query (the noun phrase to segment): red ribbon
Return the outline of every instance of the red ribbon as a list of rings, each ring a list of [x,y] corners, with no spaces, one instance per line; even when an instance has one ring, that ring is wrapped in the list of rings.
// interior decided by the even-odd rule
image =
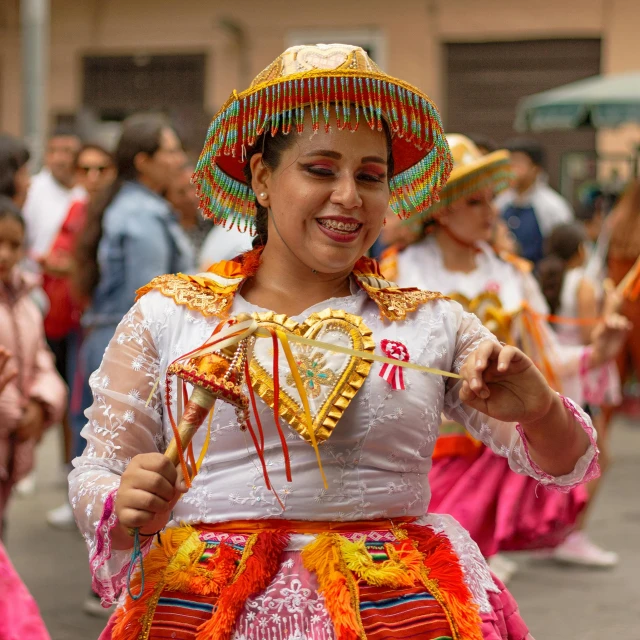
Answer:
[[[405,387],[403,367],[386,363],[382,367],[379,376],[389,383],[394,390],[404,390]],[[409,362],[409,352],[405,345],[400,342],[385,339],[381,341],[381,347],[385,355],[389,358],[405,362]]]

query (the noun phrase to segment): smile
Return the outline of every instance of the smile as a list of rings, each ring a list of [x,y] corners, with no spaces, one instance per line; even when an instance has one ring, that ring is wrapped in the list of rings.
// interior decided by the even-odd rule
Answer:
[[[326,219],[317,219],[318,224],[328,230],[346,235],[352,234],[358,231],[362,226],[362,224],[356,222],[348,223],[324,218]]]

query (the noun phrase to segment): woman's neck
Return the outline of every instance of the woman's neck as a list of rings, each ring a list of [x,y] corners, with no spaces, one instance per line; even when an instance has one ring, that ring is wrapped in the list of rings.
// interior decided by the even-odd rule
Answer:
[[[448,271],[469,273],[474,271],[477,267],[477,257],[478,251],[476,246],[468,244],[459,240],[439,225],[433,233],[442,253],[444,266]]]
[[[280,250],[271,243],[267,243],[262,254],[260,266],[255,276],[249,279],[243,287],[242,296],[252,304],[291,316],[296,316],[314,305],[334,297],[342,297],[350,295],[349,272],[336,274],[327,274],[315,272],[285,249]]]

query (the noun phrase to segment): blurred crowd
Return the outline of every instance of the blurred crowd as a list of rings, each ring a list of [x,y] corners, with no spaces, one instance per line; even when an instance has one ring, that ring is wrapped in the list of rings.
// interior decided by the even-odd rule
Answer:
[[[163,273],[204,271],[211,263],[230,258],[250,248],[251,238],[233,229],[215,228],[199,214],[199,198],[190,179],[194,168],[171,124],[159,116],[143,114],[126,119],[115,150],[79,137],[73,130],[55,129],[47,141],[44,168],[30,177],[28,148],[20,139],[0,134],[0,347],[10,380],[0,395],[0,526],[6,526],[6,504],[13,492],[28,493],[34,490],[34,450],[48,426],[62,424],[64,459],[59,463],[65,477],[72,459],[82,453],[85,443],[80,433],[85,423],[84,412],[92,402],[88,378],[96,370],[116,327],[134,302],[136,290]],[[601,313],[603,293],[622,281],[640,254],[640,181],[632,182],[623,193],[612,193],[596,185],[588,185],[574,207],[550,187],[546,178],[544,150],[535,141],[520,139],[508,142],[513,184],[493,202],[491,225],[494,249],[501,255],[519,256],[531,262],[552,315],[589,319]],[[397,251],[421,241],[431,232],[430,225],[406,224],[391,215],[375,250],[385,261],[389,247]],[[640,372],[640,310],[637,303],[625,301],[623,311],[636,327],[617,364],[624,384]],[[52,505],[46,517],[52,527],[76,529],[70,504]],[[93,593],[84,605],[88,613],[107,614]],[[477,146],[484,154],[496,151],[492,141],[477,139]],[[588,329],[571,326],[575,339],[588,343]],[[555,327],[560,333],[569,330],[560,323]]]

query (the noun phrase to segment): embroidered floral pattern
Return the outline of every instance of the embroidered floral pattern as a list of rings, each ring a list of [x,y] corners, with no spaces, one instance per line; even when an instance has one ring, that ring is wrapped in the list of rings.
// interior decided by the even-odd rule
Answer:
[[[297,360],[298,370],[308,396],[314,399],[318,398],[321,394],[321,387],[332,387],[336,382],[336,375],[332,370],[327,367],[326,358],[321,352],[314,351],[308,354],[302,354],[298,355]],[[292,374],[289,373],[286,379],[288,384],[292,386],[296,384]]]
[[[332,624],[324,604],[324,599],[317,591],[317,581],[314,575],[309,573],[303,566],[298,553],[286,552],[281,568],[269,586],[259,596],[249,599],[237,623],[233,640],[267,640],[268,638],[282,640],[333,640],[335,636]]]

